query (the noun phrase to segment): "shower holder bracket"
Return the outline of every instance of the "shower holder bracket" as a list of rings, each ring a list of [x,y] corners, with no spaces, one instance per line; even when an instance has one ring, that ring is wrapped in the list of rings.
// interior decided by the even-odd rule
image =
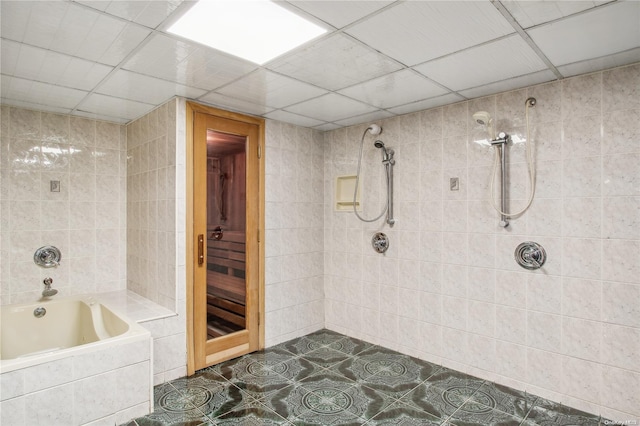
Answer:
[[[389,240],[386,234],[381,232],[377,232],[379,233],[374,234],[371,241],[374,250],[378,253],[384,253],[388,250],[389,246]]]

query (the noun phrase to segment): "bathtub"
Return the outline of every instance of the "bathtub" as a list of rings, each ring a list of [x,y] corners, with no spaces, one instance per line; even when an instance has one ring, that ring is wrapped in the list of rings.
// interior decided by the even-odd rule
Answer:
[[[153,399],[151,349],[150,332],[99,301],[97,296],[57,297],[36,303],[0,306],[0,383],[2,391],[0,395],[0,424],[47,424],[80,425],[90,423],[118,424],[151,411]]]

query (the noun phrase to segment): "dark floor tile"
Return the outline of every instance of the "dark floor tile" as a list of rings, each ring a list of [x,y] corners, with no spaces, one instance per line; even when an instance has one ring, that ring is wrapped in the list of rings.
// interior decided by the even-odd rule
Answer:
[[[357,386],[350,382],[332,380],[332,374],[328,376],[319,375],[304,381],[300,385],[275,394],[268,400],[263,403],[268,407],[295,424],[335,425],[340,424],[362,424],[394,401],[384,395],[365,387]]]
[[[178,379],[170,383],[183,395],[191,397],[190,402],[198,409],[206,415],[210,417],[216,417],[254,400],[248,394],[244,393],[237,387],[227,381],[220,376],[205,372],[204,374],[198,374],[188,378]]]
[[[275,370],[265,363],[265,358],[261,356],[257,357],[250,354],[242,357],[231,360],[217,366],[213,367],[215,372],[225,379],[233,382],[246,380],[260,382],[272,380],[270,379],[282,380]],[[286,359],[291,359],[291,356],[282,358],[282,363]]]
[[[328,345],[330,348],[347,354],[348,355],[355,355],[360,353],[374,346],[367,342],[357,339],[349,337],[344,337]]]
[[[271,366],[272,369],[284,377],[292,381],[300,381],[320,373],[324,373],[328,370],[319,365],[311,362],[303,358],[298,357],[294,358],[291,358],[283,363]]]
[[[466,403],[477,388],[461,386],[452,386],[442,389],[428,382],[424,382],[406,395],[402,397],[399,401],[413,406],[439,418],[446,419]]]
[[[334,366],[331,369],[355,381],[379,390],[392,393],[397,399],[424,381],[440,368],[436,365],[397,353],[381,350],[378,346],[367,350],[354,357]]]
[[[198,387],[193,387],[189,389],[183,388],[179,390],[170,383],[165,383],[154,388],[154,404],[155,408],[154,412],[146,416],[135,419],[136,424],[140,426],[196,426],[207,423],[208,419],[201,408],[213,398],[213,394],[206,389],[202,389]]]
[[[594,415],[553,402],[542,398],[538,398],[533,407],[526,418],[526,422],[547,426],[564,426],[569,425],[592,426],[599,426],[602,420],[599,416]]]
[[[536,401],[537,396],[518,391],[517,390],[490,382],[486,382],[471,396],[471,400],[517,417],[522,418],[526,417]]]
[[[319,342],[325,345],[328,345],[338,340],[345,338],[346,336],[340,333],[330,330],[326,329],[322,329],[315,332],[306,335],[305,338]]]
[[[234,425],[253,426],[290,425],[291,424],[273,411],[256,401],[252,401],[244,405],[211,420],[210,424],[218,426],[230,426]]]
[[[155,412],[133,420],[123,426],[278,425],[425,425],[440,424],[444,426],[498,425],[549,426],[563,425],[598,426],[599,417],[563,406],[544,399],[470,376],[327,330],[321,331],[199,371],[192,377],[178,379],[155,387]]]
[[[322,347],[320,348],[302,355],[302,358],[326,368],[328,368],[341,362],[349,358],[349,355],[326,347]]]
[[[492,408],[472,400],[467,400],[447,421],[457,426],[483,426],[487,425],[504,426],[517,426],[521,424],[523,419]]]
[[[381,425],[390,426],[394,425],[403,426],[420,426],[441,425],[443,420],[416,408],[402,403],[396,402],[385,409],[372,418],[366,425]]]
[[[321,348],[327,346],[328,343],[323,342],[321,339],[312,339],[306,336],[299,338],[288,341],[275,346],[274,348],[280,350],[284,350],[289,352],[295,355],[303,355]]]
[[[453,370],[443,368],[425,380],[431,384],[443,389],[463,387],[466,388],[478,389],[484,382],[484,380]]]
[[[339,372],[334,371],[330,369],[326,369],[322,368],[322,369],[314,374],[307,377],[298,381],[299,384],[303,385],[306,383],[315,383],[323,381],[330,381],[339,383],[343,383],[347,385],[355,385],[355,382]]]
[[[301,384],[295,383],[264,396],[260,401],[267,408],[276,413],[283,418],[290,421],[294,419],[296,415],[292,410],[288,403],[289,398],[293,398],[291,395],[295,393],[306,392],[303,390],[299,391],[296,389],[301,388]]]

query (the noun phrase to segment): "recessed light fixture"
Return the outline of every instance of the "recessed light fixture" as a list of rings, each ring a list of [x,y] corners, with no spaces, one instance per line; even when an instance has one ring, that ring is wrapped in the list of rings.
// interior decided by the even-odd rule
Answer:
[[[326,32],[327,30],[301,17],[269,0],[200,0],[169,28],[169,32],[203,44],[258,64],[262,64]]]

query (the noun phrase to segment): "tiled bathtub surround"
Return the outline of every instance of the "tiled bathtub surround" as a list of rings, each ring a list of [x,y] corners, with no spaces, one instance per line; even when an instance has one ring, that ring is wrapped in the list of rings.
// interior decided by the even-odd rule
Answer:
[[[391,238],[390,250],[382,257],[370,248],[370,237],[381,226],[364,224],[348,213],[335,213],[331,204],[335,176],[355,172],[357,151],[364,125],[325,133],[325,257],[326,327],[485,378],[612,418],[640,417],[640,254],[640,65],[636,64],[376,122],[385,129],[379,138],[396,151],[395,228],[381,227]],[[531,95],[539,102],[531,112],[531,126],[537,162],[537,187],[533,207],[504,230],[498,226],[499,217],[487,201],[493,150],[476,142],[487,135],[470,117],[479,109],[492,113],[496,130],[526,139],[524,101]],[[365,217],[378,212],[384,198],[379,155],[370,136],[366,142],[364,179],[375,180],[374,188],[365,188]],[[523,207],[528,191],[523,146],[509,147],[509,184],[510,210]],[[518,244],[531,239],[543,245],[548,255],[547,263],[538,271],[525,271],[514,262],[513,252]],[[460,178],[460,190],[449,191],[449,178]]]
[[[150,336],[146,333],[140,340],[123,343],[109,343],[88,351],[80,347],[63,358],[1,374],[0,379],[0,424],[5,425],[78,425],[93,424],[111,425],[121,423],[132,417],[149,413],[152,407]]]
[[[17,303],[38,300],[43,288],[42,280],[47,277],[53,277],[53,286],[64,295],[121,290],[126,288],[126,137],[124,126],[85,118],[41,112],[6,106],[1,106],[0,151],[0,295],[2,304]],[[35,249],[45,245],[55,245],[62,251],[62,262],[58,268],[42,269],[33,263]],[[59,192],[51,192],[50,181],[59,181]]]

